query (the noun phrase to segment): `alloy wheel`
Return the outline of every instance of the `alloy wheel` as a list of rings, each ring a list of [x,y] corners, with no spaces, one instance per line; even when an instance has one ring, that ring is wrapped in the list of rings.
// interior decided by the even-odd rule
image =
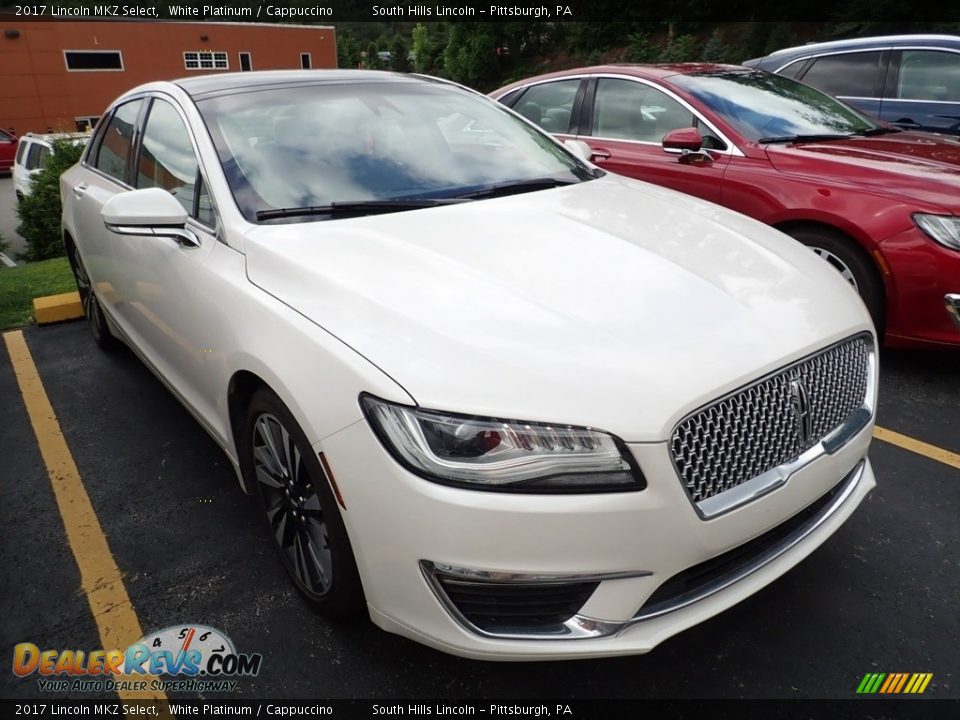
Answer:
[[[254,467],[268,521],[275,540],[287,565],[304,588],[312,595],[322,596],[330,589],[333,575],[333,562],[326,519],[318,492],[293,438],[277,417],[269,413],[258,415],[253,425],[253,455]]]
[[[836,255],[828,250],[818,247],[812,246],[808,246],[813,252],[826,261],[838,271],[845,280],[847,280],[859,293],[859,287],[854,274],[847,264]]]

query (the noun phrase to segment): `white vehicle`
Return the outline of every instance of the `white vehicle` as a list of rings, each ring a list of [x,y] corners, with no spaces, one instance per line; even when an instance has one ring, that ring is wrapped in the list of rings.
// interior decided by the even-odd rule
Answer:
[[[79,163],[62,176],[64,238],[95,339],[105,347],[120,338],[155,372],[225,450],[245,491],[259,494],[279,557],[302,594],[330,617],[366,611],[378,626],[457,655],[493,659],[569,658],[640,653],[756,592],[805,558],[844,522],[876,483],[867,457],[876,406],[876,341],[869,316],[853,290],[834,270],[796,242],[759,222],[673,191],[602,172],[508,109],[460,86],[420,77],[362,70],[225,74],[141,86],[116,100]],[[474,143],[477,130],[496,138],[496,143]]]
[[[31,193],[31,180],[42,168],[44,160],[51,155],[54,141],[59,139],[68,140],[76,144],[86,143],[90,137],[90,133],[50,133],[42,134],[28,133],[19,138],[14,164],[12,168],[12,173],[16,195],[18,202]]]

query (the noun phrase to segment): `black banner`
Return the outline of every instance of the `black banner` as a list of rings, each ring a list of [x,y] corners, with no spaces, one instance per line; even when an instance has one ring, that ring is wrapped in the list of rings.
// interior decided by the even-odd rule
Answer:
[[[418,699],[390,700],[193,700],[158,702],[143,700],[0,700],[0,718],[124,717],[134,720],[171,717],[182,718],[252,717],[267,718],[336,718],[340,720],[381,719],[401,717],[423,720],[474,718],[493,718],[499,720],[524,720],[528,718],[551,718],[559,720],[636,720],[649,718],[659,720],[774,720],[937,720],[957,717],[960,712],[960,700],[917,699],[907,700],[879,700],[873,699],[832,701],[718,700],[480,700]]]
[[[354,22],[507,22],[530,21],[555,22],[584,22],[597,21],[642,23],[692,21],[801,21],[870,22],[944,24],[960,20],[960,3],[918,4],[892,0],[809,0],[803,3],[768,3],[755,0],[663,0],[659,2],[624,2],[616,0],[509,0],[502,2],[483,0],[455,0],[451,2],[333,0],[118,0],[114,2],[102,0],[0,0],[0,18],[24,21],[47,20],[205,20],[251,22],[321,23]]]

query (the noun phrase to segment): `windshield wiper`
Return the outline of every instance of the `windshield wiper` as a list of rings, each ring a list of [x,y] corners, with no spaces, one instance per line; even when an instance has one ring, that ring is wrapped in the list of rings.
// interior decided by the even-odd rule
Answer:
[[[779,143],[804,142],[813,142],[837,140],[848,139],[855,136],[850,134],[801,134],[797,135],[781,136],[759,138],[757,142],[762,144]]]
[[[318,215],[328,215],[332,216],[349,215],[361,216],[365,215],[382,214],[407,210],[434,207],[442,205],[455,204],[467,201],[467,198],[423,198],[417,199],[404,199],[373,200],[355,201],[338,201],[322,206],[310,206],[261,210],[256,213],[257,220],[261,220]]]
[[[879,127],[869,129],[857,134],[868,137],[902,132],[901,128]]]
[[[551,177],[543,177],[510,181],[497,183],[475,191],[471,191],[453,196],[458,199],[487,198],[536,191],[575,184],[580,181]]]

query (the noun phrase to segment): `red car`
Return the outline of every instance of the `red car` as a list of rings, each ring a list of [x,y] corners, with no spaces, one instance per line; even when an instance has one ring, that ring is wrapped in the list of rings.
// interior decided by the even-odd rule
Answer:
[[[17,147],[17,138],[12,134],[4,130],[0,129],[0,173],[6,173],[11,171],[13,165]]]
[[[653,65],[611,65],[563,71],[518,82],[491,93],[493,97],[561,139],[584,142],[570,144],[602,168],[710,200],[778,228],[808,246],[836,267],[858,290],[889,346],[960,347],[960,138],[900,130],[881,124],[822,92],[788,78],[741,67],[706,64]]]

